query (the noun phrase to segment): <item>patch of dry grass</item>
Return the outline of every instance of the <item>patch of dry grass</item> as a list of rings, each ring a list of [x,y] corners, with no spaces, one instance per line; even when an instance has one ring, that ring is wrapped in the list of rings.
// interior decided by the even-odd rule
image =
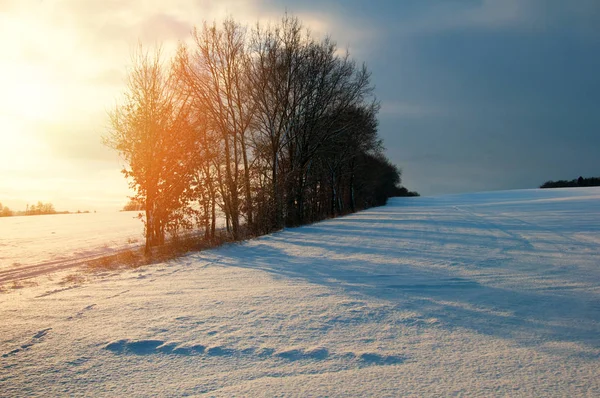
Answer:
[[[38,283],[33,281],[23,280],[13,280],[9,286],[9,288],[13,290],[25,288],[29,287],[38,286]]]
[[[116,253],[91,260],[86,262],[87,269],[90,271],[113,270],[124,268],[136,268],[147,263],[144,255],[142,249],[127,249]]]
[[[173,237],[164,245],[152,248],[152,253],[149,259],[148,258],[149,263],[163,262],[175,259],[189,253],[196,252],[220,246],[223,244],[231,241],[225,233],[220,233],[212,240],[207,240],[194,234],[175,236]]]
[[[168,242],[161,246],[153,247],[150,254],[146,255],[143,248],[135,248],[123,250],[113,254],[97,258],[86,262],[87,270],[93,272],[110,270],[129,269],[136,268],[145,265],[169,261],[189,253],[216,247],[231,241],[225,233],[218,233],[214,240],[207,240],[194,234],[176,236],[171,238]]]
[[[225,231],[218,231],[217,235],[214,239],[208,240],[203,237],[196,234],[183,235],[172,237],[166,244],[152,248],[151,254],[145,255],[143,247],[139,247],[122,250],[113,254],[107,255],[86,261],[83,271],[92,273],[130,269],[134,269],[140,266],[169,261],[190,253],[217,247],[233,241]],[[24,280],[16,280],[8,284],[0,285],[0,293],[6,293],[10,291],[39,285],[36,282]],[[74,273],[66,276],[57,284],[64,285],[70,284],[78,285],[88,281],[84,275]],[[138,239],[127,242],[129,243],[136,243]],[[54,279],[49,275],[47,280],[51,281]]]
[[[85,282],[86,278],[83,276],[79,274],[72,274],[65,276],[59,283],[60,285],[73,284],[81,284]]]

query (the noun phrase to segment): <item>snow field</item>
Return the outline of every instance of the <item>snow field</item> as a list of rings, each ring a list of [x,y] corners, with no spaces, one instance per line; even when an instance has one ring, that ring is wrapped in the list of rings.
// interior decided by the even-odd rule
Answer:
[[[57,214],[53,215],[8,217],[0,218],[0,271],[44,263],[65,261],[88,256],[110,254],[116,250],[143,244],[143,224],[137,217],[138,212],[111,212],[106,213]]]
[[[171,262],[119,273],[83,274],[85,283],[58,285],[64,273],[37,278],[38,285],[25,289],[8,289],[0,298],[0,396],[90,395],[95,396],[425,396],[600,396],[600,246],[600,188],[560,190],[536,190],[391,200],[388,206],[180,258]]]

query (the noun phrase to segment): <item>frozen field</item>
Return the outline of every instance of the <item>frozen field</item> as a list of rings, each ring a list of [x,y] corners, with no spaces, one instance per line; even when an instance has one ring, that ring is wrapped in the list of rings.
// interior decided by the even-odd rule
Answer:
[[[143,245],[144,241],[144,227],[142,222],[137,216],[140,212],[115,212],[68,214],[0,218],[0,284],[18,279],[22,276],[43,274],[49,271],[66,269],[82,265],[87,260],[115,253],[120,250]],[[217,225],[224,228],[225,222],[224,217],[217,217]]]
[[[35,286],[18,289],[5,285],[0,297],[0,396],[304,396],[600,396],[600,188],[555,190],[531,190],[420,198],[393,198],[387,206],[190,256],[171,262],[120,273],[74,274],[74,270],[34,278]],[[58,284],[67,279],[76,283]]]
[[[138,212],[115,212],[101,213],[63,214],[52,215],[0,218],[0,270],[21,265],[29,265],[58,260],[104,253],[108,250],[125,246],[134,242],[143,243],[143,224],[137,217]]]

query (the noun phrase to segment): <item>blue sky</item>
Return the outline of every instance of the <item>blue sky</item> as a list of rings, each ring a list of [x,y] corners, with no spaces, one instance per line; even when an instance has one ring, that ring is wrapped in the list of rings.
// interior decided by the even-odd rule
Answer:
[[[0,202],[15,208],[24,208],[26,203],[51,200],[59,209],[120,208],[129,194],[117,156],[102,145],[100,138],[107,128],[106,112],[124,90],[124,79],[132,50],[139,40],[146,45],[161,43],[168,53],[180,40],[186,41],[193,26],[230,15],[244,23],[278,20],[286,10],[301,19],[317,37],[328,34],[343,48],[348,47],[353,58],[369,66],[381,105],[380,130],[389,158],[402,169],[404,185],[425,195],[536,187],[548,180],[600,175],[600,3],[596,0],[539,0],[351,1],[225,0],[220,1],[174,0],[165,3],[142,0],[0,0],[0,45],[4,51],[0,63],[0,141]]]

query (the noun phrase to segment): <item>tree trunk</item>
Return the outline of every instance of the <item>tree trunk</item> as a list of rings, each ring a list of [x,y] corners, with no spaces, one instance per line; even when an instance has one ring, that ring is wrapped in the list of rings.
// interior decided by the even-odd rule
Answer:
[[[244,168],[244,179],[245,195],[247,211],[248,228],[253,234],[255,229],[253,217],[253,206],[251,194],[250,177],[246,146],[245,142],[244,135],[241,135],[241,145]]]
[[[274,226],[276,230],[282,227],[282,216],[281,199],[279,186],[278,163],[278,159],[277,152],[275,151],[273,152],[272,167],[273,201],[274,205],[273,209],[275,218],[274,220],[275,224]]]
[[[145,247],[144,251],[145,255],[149,255],[151,252],[152,241],[153,229],[153,222],[152,224],[153,216],[148,202],[147,200],[145,214],[146,214],[145,233]]]

